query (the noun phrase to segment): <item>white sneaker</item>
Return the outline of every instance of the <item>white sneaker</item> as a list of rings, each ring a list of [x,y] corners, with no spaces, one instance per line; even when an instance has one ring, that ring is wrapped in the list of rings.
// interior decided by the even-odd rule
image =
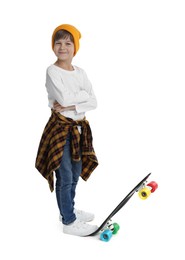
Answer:
[[[79,236],[86,236],[92,233],[96,230],[97,230],[98,227],[95,225],[90,225],[80,220],[76,219],[74,222],[68,225],[63,225],[63,232],[67,234]]]
[[[92,213],[87,212],[80,210],[74,209],[74,212],[76,216],[76,219],[86,222],[89,222],[93,220],[94,218],[94,214]],[[60,214],[59,216],[59,220],[62,221],[62,218]]]
[[[75,209],[74,212],[76,216],[76,218],[80,220],[85,222],[89,222],[93,220],[94,218],[94,214],[92,213],[87,212],[80,210]]]

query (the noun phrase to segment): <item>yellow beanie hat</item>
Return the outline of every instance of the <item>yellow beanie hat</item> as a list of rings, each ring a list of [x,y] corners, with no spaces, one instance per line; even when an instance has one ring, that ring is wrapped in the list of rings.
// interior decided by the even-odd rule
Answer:
[[[60,30],[65,30],[72,34],[72,35],[74,39],[74,57],[75,55],[79,49],[80,44],[79,43],[79,39],[81,38],[81,34],[78,30],[78,29],[71,25],[67,24],[62,24],[55,28],[55,29],[52,35],[52,49],[54,49],[54,40],[56,33]]]

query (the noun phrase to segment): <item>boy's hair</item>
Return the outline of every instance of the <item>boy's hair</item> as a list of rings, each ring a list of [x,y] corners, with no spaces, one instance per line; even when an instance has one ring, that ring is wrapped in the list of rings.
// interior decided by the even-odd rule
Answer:
[[[69,38],[71,42],[75,43],[74,42],[74,39],[71,33],[63,29],[58,31],[57,31],[54,38],[54,42],[55,42],[61,39],[65,39]]]

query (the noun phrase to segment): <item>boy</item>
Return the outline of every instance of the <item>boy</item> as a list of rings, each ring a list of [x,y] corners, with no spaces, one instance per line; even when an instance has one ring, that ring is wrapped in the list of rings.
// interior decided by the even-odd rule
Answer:
[[[96,108],[97,102],[91,84],[88,79],[86,73],[81,68],[72,65],[72,60],[79,48],[79,41],[81,35],[77,28],[68,24],[62,24],[55,29],[52,36],[52,48],[57,58],[56,62],[48,67],[46,75],[46,87],[48,94],[49,106],[52,110],[52,114],[44,130],[40,143],[36,160],[36,167],[41,174],[48,180],[51,191],[53,191],[53,173],[55,170],[56,176],[56,196],[60,214],[60,219],[63,224],[63,232],[69,234],[81,236],[85,236],[96,230],[97,226],[85,223],[94,219],[94,214],[82,211],[80,211],[74,208],[75,202],[75,193],[77,184],[80,176],[86,181],[97,166],[98,162],[92,144],[92,133],[88,122],[85,118],[85,112]]]

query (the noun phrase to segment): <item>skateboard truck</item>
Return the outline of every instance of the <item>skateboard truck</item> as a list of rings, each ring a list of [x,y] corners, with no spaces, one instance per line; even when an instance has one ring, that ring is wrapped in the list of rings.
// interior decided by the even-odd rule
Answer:
[[[152,193],[158,188],[158,184],[155,182],[153,181],[151,182],[146,185],[146,183],[143,183],[143,187],[138,190],[138,194],[140,198],[144,200],[148,198],[151,194]]]
[[[112,223],[114,222],[110,219],[104,227],[104,228],[101,229],[100,240],[105,241],[103,242],[107,242],[111,239],[112,235],[115,235],[118,231],[120,228],[120,226],[116,223]]]

